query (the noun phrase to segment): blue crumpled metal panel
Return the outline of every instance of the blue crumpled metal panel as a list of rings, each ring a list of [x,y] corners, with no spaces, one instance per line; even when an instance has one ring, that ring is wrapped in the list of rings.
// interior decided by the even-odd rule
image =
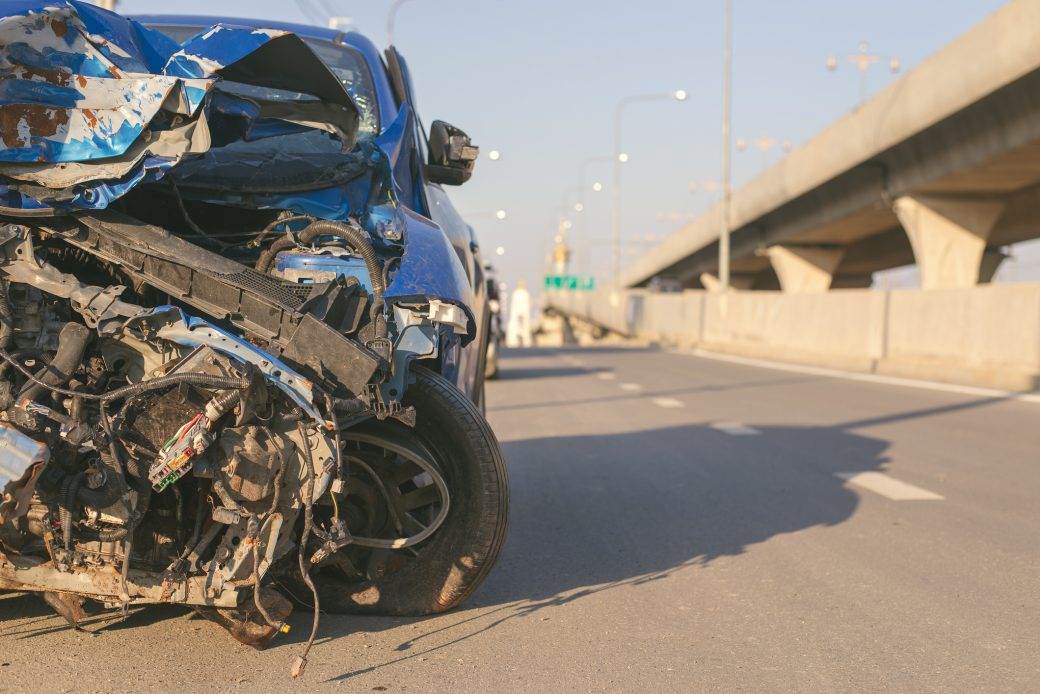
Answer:
[[[204,116],[220,72],[242,61],[275,40],[290,36],[288,32],[218,25],[180,46],[161,34],[128,19],[77,0],[38,2],[0,0],[0,174],[6,164],[23,166],[35,164],[98,163],[98,183],[50,199],[20,192],[17,185],[0,185],[0,204],[16,207],[34,207],[45,204],[76,208],[99,208],[143,181],[157,179],[180,159],[178,153],[163,152],[161,156],[148,156],[147,146],[131,172],[121,171],[117,181],[103,163],[138,150],[168,129]],[[263,118],[262,127],[244,129],[251,138],[299,131],[299,124]],[[241,99],[243,119],[260,119],[258,111]],[[234,97],[222,95],[225,109],[233,107]],[[341,102],[346,110],[353,105],[344,91]]]

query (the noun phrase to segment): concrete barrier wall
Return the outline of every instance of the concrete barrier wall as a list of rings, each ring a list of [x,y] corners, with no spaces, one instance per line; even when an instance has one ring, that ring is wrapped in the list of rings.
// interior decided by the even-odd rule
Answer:
[[[1040,384],[1040,283],[1021,283],[952,290],[838,290],[817,294],[787,294],[779,292],[733,292],[725,296],[698,291],[659,295],[642,290],[628,290],[612,296],[609,292],[548,294],[548,306],[623,334],[673,344],[761,358],[1017,390],[1035,390]]]

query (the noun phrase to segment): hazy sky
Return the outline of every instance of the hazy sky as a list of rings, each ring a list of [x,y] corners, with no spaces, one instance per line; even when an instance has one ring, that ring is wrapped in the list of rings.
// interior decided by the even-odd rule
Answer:
[[[624,168],[624,230],[630,255],[683,223],[658,219],[661,214],[691,215],[707,207],[709,193],[689,193],[689,184],[719,179],[721,101],[722,1],[643,0],[639,2],[595,2],[588,0],[412,0],[399,9],[395,39],[415,75],[423,120],[444,119],[466,130],[485,153],[498,148],[503,157],[495,163],[482,156],[473,179],[451,195],[480,233],[485,250],[503,246],[507,253],[496,261],[509,285],[523,275],[530,283],[540,277],[564,192],[577,184],[581,160],[610,153],[612,113],[616,101],[625,95],[686,89],[688,101],[639,104],[625,112],[622,146],[632,159]],[[869,74],[871,93],[893,81],[886,60],[895,55],[907,71],[1000,6],[999,0],[827,0],[734,0],[734,136],[753,141],[764,135],[798,145],[855,105],[859,91],[858,75],[845,58],[864,40],[883,60]],[[224,0],[220,13],[314,23],[330,10],[353,18],[355,27],[383,46],[389,0],[306,0],[301,4],[272,0]],[[575,216],[575,240],[593,239],[576,247],[575,269],[605,271],[608,263],[609,201],[607,192],[585,194],[586,212]],[[121,0],[120,12],[212,13],[218,3],[202,0]],[[753,146],[734,156],[734,179],[738,185],[781,156],[779,145],[765,154]],[[590,168],[590,178],[609,182],[608,164]],[[836,73],[825,70],[826,57],[833,52],[842,63]],[[492,213],[501,207],[509,216],[498,222]]]

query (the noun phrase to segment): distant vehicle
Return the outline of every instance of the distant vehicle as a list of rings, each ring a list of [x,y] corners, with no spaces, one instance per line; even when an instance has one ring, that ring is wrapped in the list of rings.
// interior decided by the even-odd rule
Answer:
[[[392,46],[383,56],[360,34],[256,20],[177,16],[123,17],[78,0],[0,1],[0,372],[0,589],[37,591],[73,625],[85,619],[84,600],[111,607],[156,603],[185,603],[220,623],[242,642],[257,646],[285,630],[292,597],[312,607],[316,632],[319,610],[414,615],[445,611],[465,601],[490,572],[505,540],[508,497],[506,473],[500,447],[480,411],[491,308],[478,243],[441,187],[468,181],[478,152],[464,132],[439,120],[422,129],[407,64]]]
[[[489,333],[486,357],[485,378],[490,380],[498,377],[499,371],[499,353],[505,338],[505,331],[502,320],[502,308],[498,280],[493,267],[489,263],[486,267],[488,300],[490,310]]]
[[[678,279],[657,276],[651,279],[648,283],[647,287],[650,292],[659,293],[681,293],[684,289],[683,285]]]

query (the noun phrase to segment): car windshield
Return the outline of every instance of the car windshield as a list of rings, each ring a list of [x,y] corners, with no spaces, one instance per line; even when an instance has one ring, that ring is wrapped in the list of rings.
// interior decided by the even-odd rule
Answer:
[[[357,105],[360,115],[358,134],[359,139],[370,138],[378,134],[379,124],[377,102],[371,74],[362,55],[350,47],[318,39],[300,37],[330,69],[342,83]],[[283,91],[228,83],[224,88],[229,91],[245,95],[251,95],[268,100],[284,100],[304,98],[304,95]],[[168,36],[179,44],[209,28],[196,26],[151,25],[157,30]]]

